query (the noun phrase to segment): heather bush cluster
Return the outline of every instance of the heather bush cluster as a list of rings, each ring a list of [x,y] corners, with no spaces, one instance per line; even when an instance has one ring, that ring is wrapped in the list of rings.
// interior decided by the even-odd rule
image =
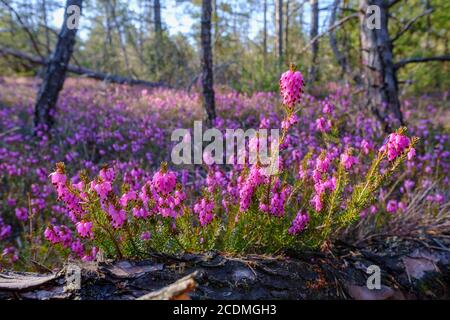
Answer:
[[[101,255],[108,258],[145,257],[152,252],[197,252],[215,250],[236,254],[247,252],[270,253],[321,247],[330,240],[338,237],[355,222],[368,221],[372,227],[381,227],[400,217],[416,214],[437,219],[448,216],[449,135],[429,117],[437,110],[431,97],[407,99],[404,108],[408,129],[392,122],[398,129],[388,134],[360,103],[360,97],[349,88],[330,84],[325,97],[314,97],[306,93],[301,73],[293,68],[280,76],[280,94],[258,93],[249,96],[226,90],[217,91],[218,116],[213,126],[224,132],[226,128],[280,128],[280,171],[275,175],[266,175],[260,163],[241,165],[172,165],[170,159],[170,133],[177,128],[192,128],[193,121],[203,118],[199,93],[162,89],[147,90],[118,86],[95,85],[84,80],[69,80],[59,99],[56,120],[58,124],[50,132],[50,137],[39,132],[34,136],[31,129],[34,83],[3,78],[0,93],[0,136],[0,232],[1,266],[32,268],[34,264],[51,266],[67,258],[91,261]],[[414,211],[418,203],[422,204],[418,213]]]

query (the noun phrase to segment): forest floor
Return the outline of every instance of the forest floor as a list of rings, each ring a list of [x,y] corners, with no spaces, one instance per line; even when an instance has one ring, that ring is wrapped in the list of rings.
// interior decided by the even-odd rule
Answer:
[[[232,256],[214,252],[203,254],[166,255],[154,254],[152,259],[141,261],[123,261],[81,264],[82,283],[80,289],[70,289],[67,285],[66,267],[57,273],[42,274],[11,272],[0,274],[0,299],[65,299],[100,300],[109,299],[192,299],[366,299],[370,300],[393,299],[449,299],[450,279],[450,239],[447,234],[436,237],[401,239],[395,237],[372,239],[368,242],[357,247],[341,242],[331,245],[325,251],[319,252],[287,253],[283,256],[271,257],[258,255]],[[367,288],[367,279],[371,276],[366,269],[372,265],[378,266],[381,271],[381,288],[372,290]]]

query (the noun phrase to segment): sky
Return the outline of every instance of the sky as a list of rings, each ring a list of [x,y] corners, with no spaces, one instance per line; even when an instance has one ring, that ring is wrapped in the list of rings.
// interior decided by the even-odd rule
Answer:
[[[171,0],[161,0],[162,10],[161,14],[163,22],[165,25],[169,34],[176,34],[180,32],[187,35],[197,21],[194,21],[191,15],[188,11],[192,6],[189,1]],[[250,38],[254,38],[262,27],[262,10],[258,10],[259,12],[254,13],[250,21],[250,27],[249,34]],[[64,10],[63,6],[64,0],[60,0],[62,7],[52,12],[51,21],[54,28],[59,29],[62,23]],[[307,27],[309,23],[310,8],[307,0],[304,11],[304,21]],[[80,31],[79,33],[82,38],[88,37],[88,30],[83,27],[83,20],[86,22],[86,19],[81,18],[80,23]],[[129,3],[131,9],[136,10],[144,2],[141,0],[130,0]],[[327,16],[324,10],[320,12],[319,26],[321,26],[326,22]],[[273,12],[273,1],[268,1],[269,5],[268,19],[270,25]],[[323,8],[327,6],[331,3],[331,0],[322,0],[319,7]],[[90,14],[85,12],[82,14]],[[261,7],[263,2],[261,1]]]

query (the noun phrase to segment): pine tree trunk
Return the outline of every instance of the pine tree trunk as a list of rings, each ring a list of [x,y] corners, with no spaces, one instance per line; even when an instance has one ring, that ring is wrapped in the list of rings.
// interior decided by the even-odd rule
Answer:
[[[42,84],[39,90],[35,107],[35,117],[34,119],[35,129],[48,129],[53,125],[54,121],[55,106],[60,92],[65,81],[67,66],[71,58],[73,51],[77,29],[68,29],[68,21],[67,8],[72,5],[77,5],[81,10],[82,6],[82,0],[67,0],[65,10],[65,15],[62,27],[58,37],[58,39],[55,50],[49,60]]]
[[[283,0],[276,0],[276,6],[275,10],[276,16],[276,39],[277,55],[280,67],[282,66],[283,60]]]
[[[212,5],[211,0],[202,0],[201,32],[202,61],[202,81],[203,101],[203,105],[207,115],[207,123],[210,128],[216,115],[215,112],[215,103],[213,83],[213,59],[211,43],[211,23]]]
[[[161,37],[162,30],[161,13],[161,8],[160,1],[158,0],[154,0],[154,23],[155,33],[158,39],[162,38]]]
[[[310,39],[314,39],[318,35],[319,17],[319,5],[318,0],[311,0],[311,20],[310,35]],[[318,74],[317,60],[319,48],[319,42],[315,41],[311,46],[311,65],[309,71],[309,80],[311,83],[316,81]]]
[[[391,112],[399,122],[403,125],[403,121],[398,94],[398,86],[396,72],[393,61],[392,45],[388,29],[388,21],[389,9],[387,1],[379,0],[360,0],[359,3],[360,14],[359,12],[362,63],[363,69],[363,81],[367,91],[368,104],[375,115],[384,126],[386,131],[390,130],[388,122],[388,116]],[[372,21],[368,21],[371,14],[367,14],[367,7],[371,5],[377,5],[380,9],[380,28],[369,28]]]
[[[290,0],[288,0],[286,1],[285,24],[285,31],[284,29],[285,37],[285,42],[284,51],[285,49],[286,62],[290,63],[289,62],[289,49],[288,51],[289,45],[289,27],[290,21],[289,17],[290,5]]]
[[[263,60],[264,68],[266,67],[267,63],[267,54],[268,50],[267,45],[267,0],[264,0],[263,8],[264,14],[264,18],[263,37]]]

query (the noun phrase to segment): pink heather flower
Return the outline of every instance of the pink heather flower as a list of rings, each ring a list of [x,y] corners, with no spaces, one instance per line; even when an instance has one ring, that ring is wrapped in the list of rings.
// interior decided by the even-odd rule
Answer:
[[[240,211],[243,212],[247,210],[250,206],[253,195],[257,187],[264,182],[264,176],[261,172],[261,170],[257,165],[253,165],[247,178],[243,183],[239,189]]]
[[[106,199],[109,193],[110,192],[112,191],[112,187],[110,182],[109,181],[105,181],[94,185],[94,189],[97,193],[101,200],[102,200]]]
[[[329,114],[333,112],[334,107],[330,102],[326,100],[326,101],[323,102],[323,107],[322,112],[326,114]]]
[[[80,239],[77,239],[71,243],[70,248],[72,252],[72,253],[81,258],[84,256],[84,245],[82,244]]]
[[[3,224],[3,223],[0,217],[0,240],[2,240],[8,237],[12,234],[12,229],[11,225],[7,225]]]
[[[397,133],[393,133],[389,135],[387,144],[383,146],[383,147],[379,150],[384,152],[387,148],[388,161],[392,161],[403,153],[405,149],[409,146],[410,142],[409,138],[403,135]]]
[[[151,214],[148,211],[143,208],[139,208],[135,207],[132,209],[132,213],[134,217],[139,219],[140,218],[146,218]]]
[[[330,131],[332,124],[331,125],[331,120],[328,120],[323,117],[316,119],[316,127],[318,131],[322,132],[326,132]]]
[[[291,108],[300,100],[302,92],[303,80],[302,74],[298,71],[289,70],[282,74],[280,81],[280,92],[283,99],[283,104]]]
[[[315,210],[319,212],[320,211],[322,210],[323,206],[323,204],[321,198],[319,194],[316,194],[311,200],[311,202]]]
[[[49,175],[51,178],[51,183],[55,185],[61,185],[66,183],[67,179],[66,175],[62,173],[58,172],[60,171],[58,170]]]
[[[5,248],[4,249],[0,258],[9,258],[9,263],[12,263],[16,262],[19,258],[17,249],[11,246]]]
[[[112,168],[104,168],[100,170],[99,174],[100,178],[104,181],[112,182],[114,180],[115,174],[114,169]]]
[[[214,202],[213,201],[209,201],[203,198],[198,202],[194,205],[194,212],[198,214],[201,226],[203,226],[209,224],[213,219]]]
[[[114,228],[120,228],[124,223],[126,219],[126,212],[122,209],[116,209],[114,205],[110,204],[109,205],[108,210],[108,214],[109,214],[112,220],[111,223]]]
[[[76,228],[78,233],[81,237],[88,237],[92,238],[93,237],[93,233],[92,229],[93,227],[93,223],[91,222],[86,222],[82,220],[76,224]]]
[[[330,164],[330,158],[325,156],[323,159],[319,158],[316,159],[316,163],[315,167],[319,172],[323,173],[327,172]]]
[[[282,129],[287,130],[292,126],[298,123],[298,116],[294,113],[287,119],[282,121]]]
[[[120,203],[123,208],[126,208],[129,201],[131,200],[135,200],[137,199],[137,195],[135,191],[130,191],[122,195],[120,199]]]
[[[413,148],[411,148],[408,153],[407,155],[407,159],[410,160],[411,160],[415,157],[416,153],[416,150]]]
[[[23,221],[27,221],[28,219],[28,211],[27,209],[23,207],[20,207],[15,209],[15,213],[18,220]]]
[[[93,246],[90,253],[91,254],[87,254],[82,257],[82,260],[85,261],[91,261],[95,260],[99,251],[99,249],[97,247]]]
[[[151,239],[151,233],[148,231],[146,231],[142,233],[140,237],[142,239],[140,240],[147,241]]]
[[[355,164],[359,161],[358,160],[356,157],[352,156],[347,153],[343,153],[345,154],[341,154],[340,161],[341,159],[341,164],[343,165],[346,170],[350,170],[354,164]]]
[[[288,233],[292,235],[295,235],[303,231],[309,221],[309,216],[307,212],[301,213],[303,212],[299,211],[296,216],[292,223],[291,227],[288,229]]]
[[[162,195],[166,195],[170,193],[175,189],[176,183],[176,176],[174,172],[170,171],[164,172],[161,170],[154,174],[152,181],[155,188],[157,192],[161,193]]]
[[[392,213],[396,213],[398,210],[398,202],[395,200],[389,200],[386,207],[387,212]]]
[[[435,195],[434,200],[436,202],[442,204],[444,201],[445,200],[443,195],[438,193],[438,194]]]
[[[368,154],[370,150],[370,146],[369,142],[365,141],[367,140],[362,140],[360,146],[363,152],[363,153],[367,155]]]
[[[336,187],[336,177],[332,177],[332,178],[325,181],[323,183],[324,188],[330,190],[330,191],[334,191]]]

